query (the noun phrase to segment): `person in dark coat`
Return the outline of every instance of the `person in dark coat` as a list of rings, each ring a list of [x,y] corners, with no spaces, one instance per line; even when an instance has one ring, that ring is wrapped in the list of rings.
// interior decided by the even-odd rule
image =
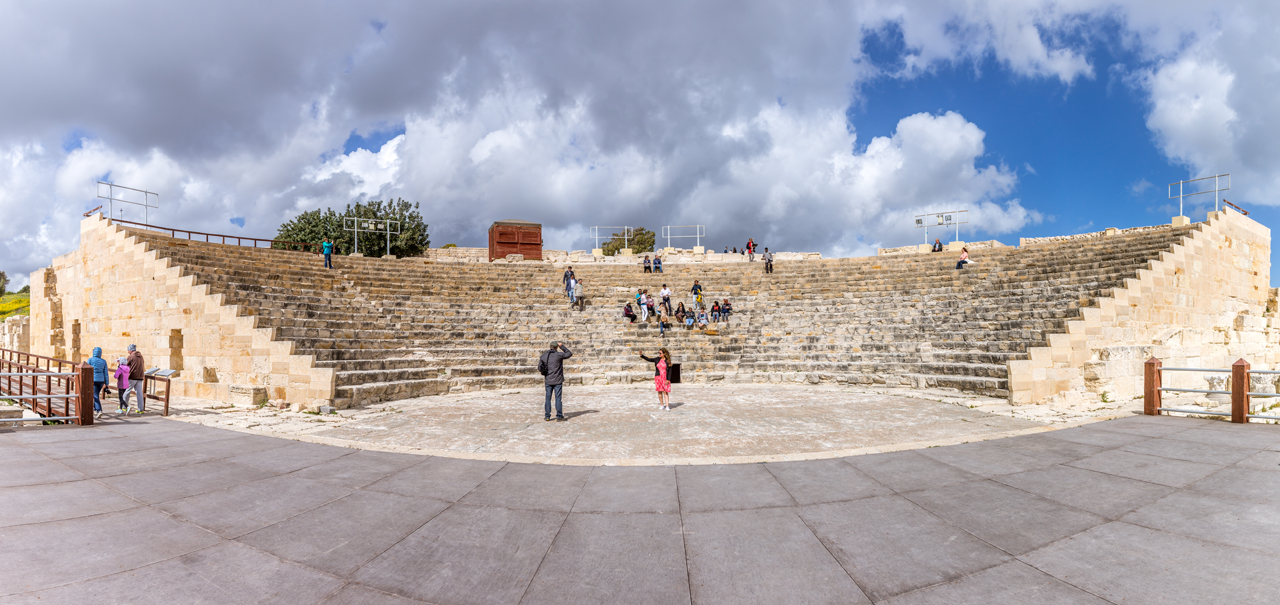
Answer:
[[[550,349],[541,355],[540,362],[545,363],[547,370],[544,381],[545,385],[544,420],[551,421],[551,405],[553,392],[555,399],[556,421],[566,421],[562,409],[562,386],[564,381],[563,368],[563,360],[570,358],[574,354],[560,342],[551,343]]]

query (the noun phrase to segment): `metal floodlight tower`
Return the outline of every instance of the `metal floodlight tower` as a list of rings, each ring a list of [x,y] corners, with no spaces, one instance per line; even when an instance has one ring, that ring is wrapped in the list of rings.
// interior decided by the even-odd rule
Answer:
[[[358,235],[360,231],[382,233],[386,234],[386,255],[390,256],[390,235],[397,235],[401,234],[400,221],[385,219],[367,219],[355,217],[344,217],[344,230],[354,231],[355,245],[353,253],[358,253]]]
[[[706,236],[705,225],[691,225],[689,226],[666,226],[662,227],[662,237],[666,238],[668,243],[667,248],[671,247],[671,238],[695,238],[695,246],[700,246],[700,238]],[[695,230],[693,234],[689,235],[672,235],[671,229],[686,229],[686,228]]]
[[[1225,173],[1194,179],[1181,181],[1169,184],[1169,194],[1168,199],[1179,199],[1179,216],[1185,216],[1183,209],[1183,201],[1185,197],[1190,197],[1203,194],[1212,193],[1215,195],[1215,212],[1220,211],[1220,199],[1219,192],[1231,190],[1231,177],[1230,173]],[[1214,179],[1214,186],[1212,190],[1208,189],[1191,193],[1185,193],[1184,186],[1191,183],[1195,183],[1201,181],[1206,181],[1209,179]],[[1226,187],[1221,187],[1220,178],[1226,178],[1227,182]],[[1178,186],[1178,193],[1174,196],[1172,187]]]
[[[606,230],[621,229],[621,233],[624,238],[624,247],[629,249],[629,238],[633,232],[632,228],[628,226],[593,226],[591,229],[591,237],[595,240],[597,249],[601,248],[600,243],[601,239],[609,240],[616,236],[616,234],[612,234],[604,236],[600,235],[602,229]]]
[[[915,215],[915,228],[925,228],[925,243],[929,245],[928,238],[928,227],[932,224],[945,227],[954,226],[956,230],[955,241],[959,241],[959,225],[968,223],[968,210],[960,210],[958,211],[952,211],[919,215]]]
[[[158,209],[159,193],[98,181],[97,186],[97,198],[108,200],[108,219],[114,214],[114,203],[118,202],[126,204],[138,205],[144,208],[144,224],[149,225],[149,209],[154,208]],[[129,196],[136,199],[127,199],[123,197],[117,197],[117,193],[121,196]],[[152,205],[153,197],[156,204]],[[140,196],[142,201],[137,200]],[[104,187],[106,187],[104,196]]]

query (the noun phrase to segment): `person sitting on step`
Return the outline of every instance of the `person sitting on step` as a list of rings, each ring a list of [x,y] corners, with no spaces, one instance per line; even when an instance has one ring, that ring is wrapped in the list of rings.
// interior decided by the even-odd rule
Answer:
[[[708,325],[708,315],[705,307],[700,307],[697,317],[697,326],[701,329],[705,329]]]
[[[712,306],[710,310],[710,317],[712,322],[719,322],[721,318],[721,309],[719,303],[714,300]]]
[[[643,273],[652,273],[652,262],[647,254],[643,261]]]
[[[730,301],[726,297],[720,305],[720,310],[722,321],[727,321],[729,317],[732,313],[732,309]]]
[[[677,306],[673,314],[674,318],[680,323],[684,323],[687,314],[684,306],[682,301]]]
[[[961,254],[956,266],[956,270],[962,270],[966,264],[970,264],[972,262],[969,258],[967,247],[964,247]]]
[[[661,257],[655,256],[653,263],[653,269],[655,273],[663,273],[662,261]]]
[[[931,252],[935,253],[939,252],[943,252],[944,248],[941,242],[939,237],[938,239],[935,239]]]
[[[623,315],[624,317],[629,319],[633,325],[636,321],[637,317],[630,303],[624,304]]]

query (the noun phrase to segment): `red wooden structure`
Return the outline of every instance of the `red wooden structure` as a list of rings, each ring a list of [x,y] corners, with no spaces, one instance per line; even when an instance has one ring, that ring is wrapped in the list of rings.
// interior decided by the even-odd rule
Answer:
[[[512,254],[521,254],[525,260],[542,260],[542,242],[541,232],[542,228],[540,224],[521,220],[502,220],[492,224],[489,230],[489,257],[490,261]]]

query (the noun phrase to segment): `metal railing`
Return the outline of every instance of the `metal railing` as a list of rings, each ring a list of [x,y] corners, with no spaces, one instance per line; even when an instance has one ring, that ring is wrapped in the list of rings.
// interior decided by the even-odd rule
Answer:
[[[186,230],[162,227],[129,221],[113,219],[113,223],[131,225],[148,230],[166,233],[171,237],[197,241],[201,238],[208,243],[217,243],[258,248],[263,247],[267,248],[308,252],[316,254],[320,253],[320,244],[248,237],[197,232]],[[266,243],[266,246],[259,246],[260,243]]]
[[[1274,398],[1280,397],[1280,393],[1249,392],[1248,387],[1252,374],[1267,375],[1280,375],[1280,371],[1252,371],[1249,363],[1242,359],[1237,360],[1230,369],[1163,367],[1160,360],[1153,357],[1145,362],[1144,371],[1144,415],[1158,415],[1162,412],[1172,412],[1201,415],[1228,416],[1233,423],[1247,423],[1250,419],[1271,420],[1280,421],[1280,416],[1250,414],[1250,397]],[[1162,406],[1162,392],[1175,392],[1229,395],[1231,399],[1231,413],[1181,408],[1167,408]],[[1183,388],[1163,387],[1163,372],[1184,372],[1225,373],[1230,374],[1230,390],[1195,389]]]
[[[67,422],[82,425],[93,425],[92,391],[93,385],[93,371],[90,365],[0,348],[0,400],[11,401],[37,414],[41,418],[3,419],[4,422],[29,422],[50,421]]]

